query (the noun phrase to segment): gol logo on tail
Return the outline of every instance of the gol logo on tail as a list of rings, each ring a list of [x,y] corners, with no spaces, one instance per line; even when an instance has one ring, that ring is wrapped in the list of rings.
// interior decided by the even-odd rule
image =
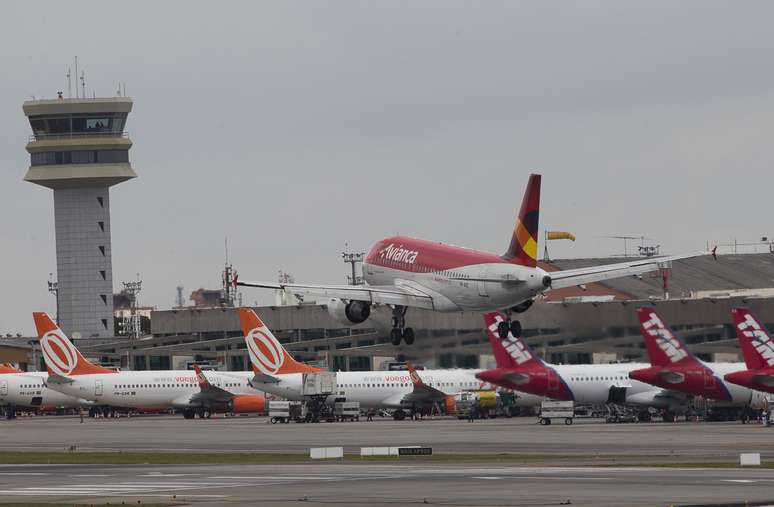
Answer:
[[[78,355],[73,345],[57,330],[53,330],[46,333],[41,340],[41,348],[44,355],[47,366],[55,373],[61,376],[67,376],[76,368],[78,361]]]
[[[264,374],[271,375],[278,373],[285,361],[285,355],[283,347],[273,336],[269,336],[258,328],[250,330],[246,341],[249,354],[253,365]]]

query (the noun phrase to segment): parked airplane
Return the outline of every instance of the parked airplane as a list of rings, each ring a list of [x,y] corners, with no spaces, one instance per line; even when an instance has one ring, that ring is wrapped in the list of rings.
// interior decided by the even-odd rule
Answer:
[[[497,369],[480,371],[476,376],[482,380],[511,389],[557,400],[572,400],[579,403],[602,404],[610,403],[636,405],[642,408],[638,416],[642,420],[650,419],[649,407],[664,409],[663,416],[665,420],[674,420],[674,414],[686,406],[686,396],[681,393],[660,388],[628,378],[629,372],[647,366],[641,363],[557,365],[547,363],[538,357],[521,337],[510,334],[504,340],[497,332],[499,324],[505,319],[499,312],[491,312],[484,315],[486,330],[494,353]]]
[[[757,390],[774,393],[774,341],[767,331],[765,326],[746,308],[732,308],[732,314],[738,339],[746,365],[746,370],[726,374],[724,378],[731,383]]]
[[[48,374],[44,372],[25,372],[7,364],[2,364],[0,368],[0,406],[7,406],[10,410],[6,412],[9,417],[13,417],[17,408],[41,410],[48,410],[60,408],[73,408],[92,405],[89,401],[63,394],[47,387]]]
[[[745,363],[709,363],[701,361],[688,350],[683,341],[668,328],[652,307],[644,307],[637,310],[646,347],[651,366],[646,368],[630,371],[629,377],[652,385],[683,392],[687,394],[716,400],[715,407],[758,407],[764,403],[765,393],[727,382],[722,378],[727,374],[745,370]]]
[[[242,413],[262,411],[265,403],[264,396],[253,389],[247,381],[254,375],[250,372],[208,373],[207,382],[201,385],[195,373],[187,370],[153,371],[115,371],[89,362],[50,318],[46,313],[37,312],[33,314],[41,344],[41,348],[48,371],[47,385],[53,389],[67,395],[92,401],[97,405],[126,408],[161,409],[169,408],[182,409],[185,418],[192,418],[198,413],[200,417],[219,411]],[[228,399],[223,392],[232,395]]]
[[[330,298],[327,309],[334,318],[349,324],[363,323],[370,315],[372,305],[384,304],[392,308],[392,343],[398,346],[403,339],[407,345],[414,342],[414,329],[406,326],[405,315],[409,307],[427,309],[444,312],[505,310],[506,317],[497,330],[501,337],[507,337],[509,331],[518,336],[522,335],[519,320],[511,321],[511,312],[520,313],[528,310],[538,295],[548,290],[579,285],[603,280],[640,274],[658,269],[663,263],[706,254],[702,252],[664,257],[640,259],[602,266],[547,272],[537,266],[537,249],[541,176],[533,173],[530,177],[507,251],[501,256],[489,253],[403,236],[388,237],[376,243],[363,263],[363,277],[367,285],[320,285],[235,281],[235,285],[286,290],[302,298],[307,295]]]
[[[392,417],[401,420],[410,412],[426,409],[436,404],[448,411],[454,411],[454,396],[461,392],[493,389],[474,377],[481,370],[451,369],[442,370],[337,372],[336,377],[336,394],[327,398],[329,403],[340,399],[359,402],[362,408],[375,408],[396,409]],[[239,314],[248,352],[255,374],[250,383],[257,389],[291,400],[303,401],[304,374],[319,373],[321,369],[297,362],[278,340],[252,309],[240,308]],[[538,406],[543,398],[517,392],[516,406]]]

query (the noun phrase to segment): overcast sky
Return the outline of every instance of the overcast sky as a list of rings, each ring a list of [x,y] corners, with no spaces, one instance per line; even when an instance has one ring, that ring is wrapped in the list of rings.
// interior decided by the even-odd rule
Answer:
[[[497,252],[504,252],[530,171],[544,174],[541,227],[575,232],[578,242],[551,245],[554,257],[600,256],[622,252],[623,244],[600,236],[627,234],[655,238],[666,254],[703,248],[707,242],[752,241],[774,233],[771,220],[774,101],[774,2],[454,2],[450,1],[282,2],[4,2],[0,10],[0,249],[0,332],[34,332],[30,311],[55,309],[45,283],[56,269],[52,191],[21,181],[30,163],[24,147],[30,131],[20,105],[32,96],[51,98],[66,87],[65,73],[75,54],[86,72],[88,95],[112,96],[121,80],[135,103],[126,128],[135,144],[129,155],[139,178],[111,189],[114,286],[140,273],[145,284],[140,303],[166,308],[174,303],[176,286],[218,288],[228,235],[232,260],[243,279],[275,280],[278,268],[292,273],[298,281],[342,283],[346,272],[339,255],[346,243],[366,252],[377,239],[397,232]],[[245,303],[270,301],[270,295],[247,288]]]

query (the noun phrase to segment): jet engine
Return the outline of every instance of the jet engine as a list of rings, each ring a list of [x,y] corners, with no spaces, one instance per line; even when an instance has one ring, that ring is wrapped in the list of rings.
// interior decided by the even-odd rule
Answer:
[[[266,404],[265,397],[261,395],[241,395],[239,396],[235,396],[231,401],[231,411],[234,413],[256,413],[265,411]]]
[[[347,303],[340,299],[332,299],[327,303],[327,308],[329,315],[338,321],[345,324],[359,324],[367,320],[370,315],[371,309],[370,302],[352,300]]]

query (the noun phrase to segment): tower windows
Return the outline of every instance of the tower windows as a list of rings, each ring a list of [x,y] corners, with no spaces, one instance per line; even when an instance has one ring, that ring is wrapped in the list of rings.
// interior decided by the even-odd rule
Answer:
[[[99,221],[98,224],[99,227],[102,232],[106,231],[105,230],[105,225],[104,221]],[[100,247],[103,248],[105,247]],[[103,254],[104,256],[104,251]]]
[[[107,296],[105,294],[101,294],[100,297],[105,305],[106,303],[107,305]]]
[[[106,271],[104,270],[100,270],[99,272],[104,281],[105,279],[106,281]],[[103,297],[104,299],[104,294]]]
[[[97,247],[98,248],[102,255],[104,257],[106,253],[105,246],[101,245]]]
[[[102,197],[97,197],[97,199],[99,203],[100,207],[104,207],[104,198]]]

